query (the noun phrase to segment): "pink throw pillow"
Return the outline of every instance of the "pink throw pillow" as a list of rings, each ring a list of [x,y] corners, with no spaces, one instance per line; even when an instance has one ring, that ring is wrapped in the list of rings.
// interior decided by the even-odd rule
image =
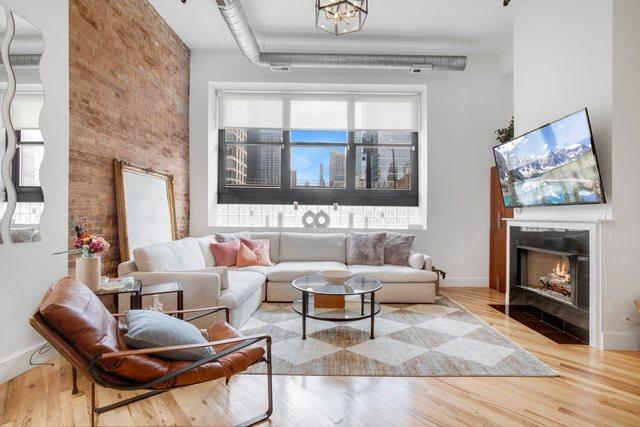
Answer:
[[[239,247],[241,243],[238,239],[234,241],[219,243],[212,243],[209,245],[215,259],[216,266],[226,266],[228,267],[235,266]]]
[[[253,266],[271,266],[272,264],[270,260],[269,245],[269,240],[255,240],[241,239],[241,243],[237,255],[236,263],[238,267]]]

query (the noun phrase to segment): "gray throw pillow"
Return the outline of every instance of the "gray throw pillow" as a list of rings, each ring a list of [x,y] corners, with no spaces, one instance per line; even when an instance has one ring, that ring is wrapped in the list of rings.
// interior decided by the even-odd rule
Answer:
[[[187,322],[159,312],[147,310],[130,310],[124,315],[128,330],[124,337],[127,346],[134,349],[142,349],[181,345],[205,343],[207,342],[198,328]],[[214,354],[213,348],[209,346],[193,349],[159,353],[154,355],[167,359],[193,361]]]
[[[415,235],[409,234],[391,233],[387,233],[384,252],[384,263],[388,264],[404,266],[408,265],[409,258]]]
[[[384,264],[384,251],[386,236],[387,234],[383,232],[375,233],[357,233],[353,232],[348,235],[347,242],[347,263],[351,265],[375,265],[379,266]]]
[[[218,233],[214,234],[214,235],[216,242],[221,243],[239,240],[242,238],[246,239],[250,239],[250,233],[248,232],[240,232],[236,233]]]

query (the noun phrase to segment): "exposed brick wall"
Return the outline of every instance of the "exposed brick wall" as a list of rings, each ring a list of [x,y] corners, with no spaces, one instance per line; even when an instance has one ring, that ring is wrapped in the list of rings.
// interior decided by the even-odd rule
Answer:
[[[188,119],[190,51],[146,0],[69,0],[70,96],[70,140],[69,217],[71,222],[80,215],[87,216],[91,231],[102,236],[111,243],[112,249],[103,259],[103,274],[115,276],[120,258],[118,246],[117,218],[112,158],[118,158],[174,175],[174,186],[178,231],[180,238],[189,232],[189,208]],[[74,262],[70,259],[70,273],[73,274]],[[70,226],[70,243],[73,234]]]

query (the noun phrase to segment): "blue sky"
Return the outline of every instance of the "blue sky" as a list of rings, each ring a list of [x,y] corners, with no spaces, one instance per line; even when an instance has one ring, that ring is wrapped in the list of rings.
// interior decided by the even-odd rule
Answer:
[[[506,156],[515,156],[521,158],[532,158],[539,157],[550,151],[554,151],[559,148],[563,148],[578,143],[584,143],[584,140],[589,138],[589,128],[585,111],[581,111],[577,113],[556,122],[547,127],[535,131],[502,146],[498,150]]]
[[[333,148],[329,147],[302,147],[296,146],[291,148],[291,169],[296,171],[298,185],[303,185],[307,181],[316,186],[319,180],[319,164],[324,163],[324,179],[326,184],[329,185],[329,157],[332,150],[345,151],[342,147]],[[291,131],[291,142],[309,143],[316,142],[335,142],[344,143],[347,139],[347,133],[343,131],[298,131]]]

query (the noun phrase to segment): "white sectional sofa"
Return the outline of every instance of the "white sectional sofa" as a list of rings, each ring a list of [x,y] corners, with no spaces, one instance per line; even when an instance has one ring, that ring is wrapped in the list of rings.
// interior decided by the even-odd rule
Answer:
[[[435,299],[435,283],[438,277],[432,270],[432,262],[429,256],[412,252],[409,266],[385,265],[379,266],[347,264],[347,235],[341,233],[327,234],[264,232],[250,232],[249,239],[269,239],[272,266],[230,267],[217,267],[208,244],[215,242],[214,236],[195,238],[191,237],[176,241],[142,247],[134,250],[134,261],[121,263],[118,270],[120,276],[134,276],[146,285],[178,280],[184,288],[184,309],[221,305],[229,307],[231,311],[231,323],[238,328],[246,322],[263,301],[276,302],[290,302],[301,295],[290,284],[295,278],[329,269],[346,270],[381,281],[384,287],[376,293],[376,301],[392,303],[433,303]],[[166,307],[173,307],[176,299],[166,295],[162,300]]]

